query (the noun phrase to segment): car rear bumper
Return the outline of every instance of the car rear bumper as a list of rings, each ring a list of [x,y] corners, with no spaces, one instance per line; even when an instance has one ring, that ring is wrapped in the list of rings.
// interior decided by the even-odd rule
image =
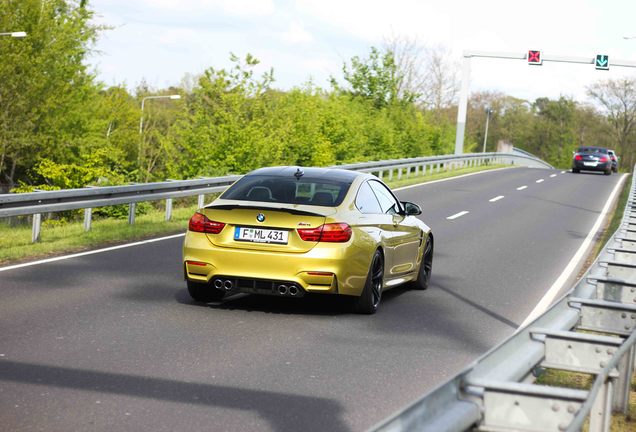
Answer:
[[[370,263],[370,258],[364,249],[356,247],[355,243],[320,243],[309,251],[302,253],[291,253],[259,250],[239,249],[216,246],[210,242],[205,234],[188,231],[184,241],[183,253],[185,276],[188,280],[210,284],[212,289],[217,279],[232,281],[232,292],[243,292],[279,295],[276,291],[279,285],[296,286],[303,291],[301,295],[306,292],[331,294],[360,295],[364,286]]]
[[[572,169],[577,169],[583,171],[601,171],[605,172],[611,170],[611,162],[597,163],[596,166],[589,166],[585,165],[583,161],[574,161],[572,165]]]

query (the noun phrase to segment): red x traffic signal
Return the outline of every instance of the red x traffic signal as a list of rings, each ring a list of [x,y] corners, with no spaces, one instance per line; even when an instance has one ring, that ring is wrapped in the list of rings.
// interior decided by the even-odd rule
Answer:
[[[541,51],[539,50],[529,50],[528,53],[527,58],[528,64],[533,65],[540,65],[542,64],[542,60]]]

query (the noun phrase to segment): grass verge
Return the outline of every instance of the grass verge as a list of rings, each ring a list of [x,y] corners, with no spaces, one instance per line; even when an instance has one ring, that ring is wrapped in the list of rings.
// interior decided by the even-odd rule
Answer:
[[[154,209],[143,215],[137,215],[135,225],[129,225],[126,219],[94,219],[90,232],[84,232],[82,222],[54,223],[44,222],[41,231],[41,242],[31,244],[31,225],[26,223],[11,225],[5,221],[0,221],[0,265],[92,249],[105,246],[178,233],[186,230],[188,221],[196,209],[195,199],[182,199],[180,207],[176,199],[171,221],[165,222],[163,209]],[[494,165],[453,170],[411,177],[386,182],[390,187],[394,188],[437,180],[502,167],[501,165]],[[206,202],[212,199],[212,195],[208,195]]]
[[[551,369],[547,369],[536,381],[537,384],[583,390],[589,390],[593,384],[593,375],[570,372]],[[636,430],[636,375],[632,375],[631,388],[627,414],[614,414],[611,419],[610,430],[613,432],[632,432]],[[586,421],[582,430],[585,432],[589,431],[589,421]]]

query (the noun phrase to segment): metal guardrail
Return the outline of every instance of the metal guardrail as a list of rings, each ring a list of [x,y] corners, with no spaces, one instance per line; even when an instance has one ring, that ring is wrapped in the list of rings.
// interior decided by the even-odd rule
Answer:
[[[41,214],[71,210],[84,209],[84,231],[91,230],[92,208],[124,204],[129,204],[128,220],[131,225],[135,223],[135,203],[147,201],[166,200],[166,220],[170,220],[172,213],[172,198],[198,195],[198,207],[203,207],[205,194],[221,192],[242,176],[232,175],[221,177],[104,187],[94,187],[53,191],[45,191],[17,194],[0,194],[0,217],[7,217],[25,215],[33,215],[32,242],[39,242],[41,226]],[[551,168],[549,164],[531,155],[511,153],[480,153],[474,154],[425,157],[366,162],[334,166],[336,168],[375,173],[381,178],[392,179],[420,175],[430,172],[477,166],[484,164],[513,164],[536,167]]]
[[[579,431],[588,418],[590,432],[609,431],[611,411],[627,414],[631,379],[634,373],[636,356],[636,178],[632,178],[630,196],[619,228],[604,247],[596,261],[581,280],[564,296],[540,316],[445,383],[374,428],[376,432],[418,431],[453,432],[469,430],[494,431]],[[596,377],[589,391],[533,384],[544,368],[589,374]]]

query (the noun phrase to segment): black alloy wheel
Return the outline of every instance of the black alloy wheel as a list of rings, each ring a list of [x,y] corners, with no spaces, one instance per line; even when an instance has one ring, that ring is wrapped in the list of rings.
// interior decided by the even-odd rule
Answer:
[[[354,300],[354,311],[363,314],[374,314],[377,310],[381,300],[384,271],[384,262],[383,257],[380,251],[377,249],[373,256],[369,272],[361,295]]]
[[[418,273],[418,279],[411,283],[411,288],[418,290],[426,290],[429,286],[432,271],[434,243],[430,235],[426,242],[425,248],[420,266]]]

